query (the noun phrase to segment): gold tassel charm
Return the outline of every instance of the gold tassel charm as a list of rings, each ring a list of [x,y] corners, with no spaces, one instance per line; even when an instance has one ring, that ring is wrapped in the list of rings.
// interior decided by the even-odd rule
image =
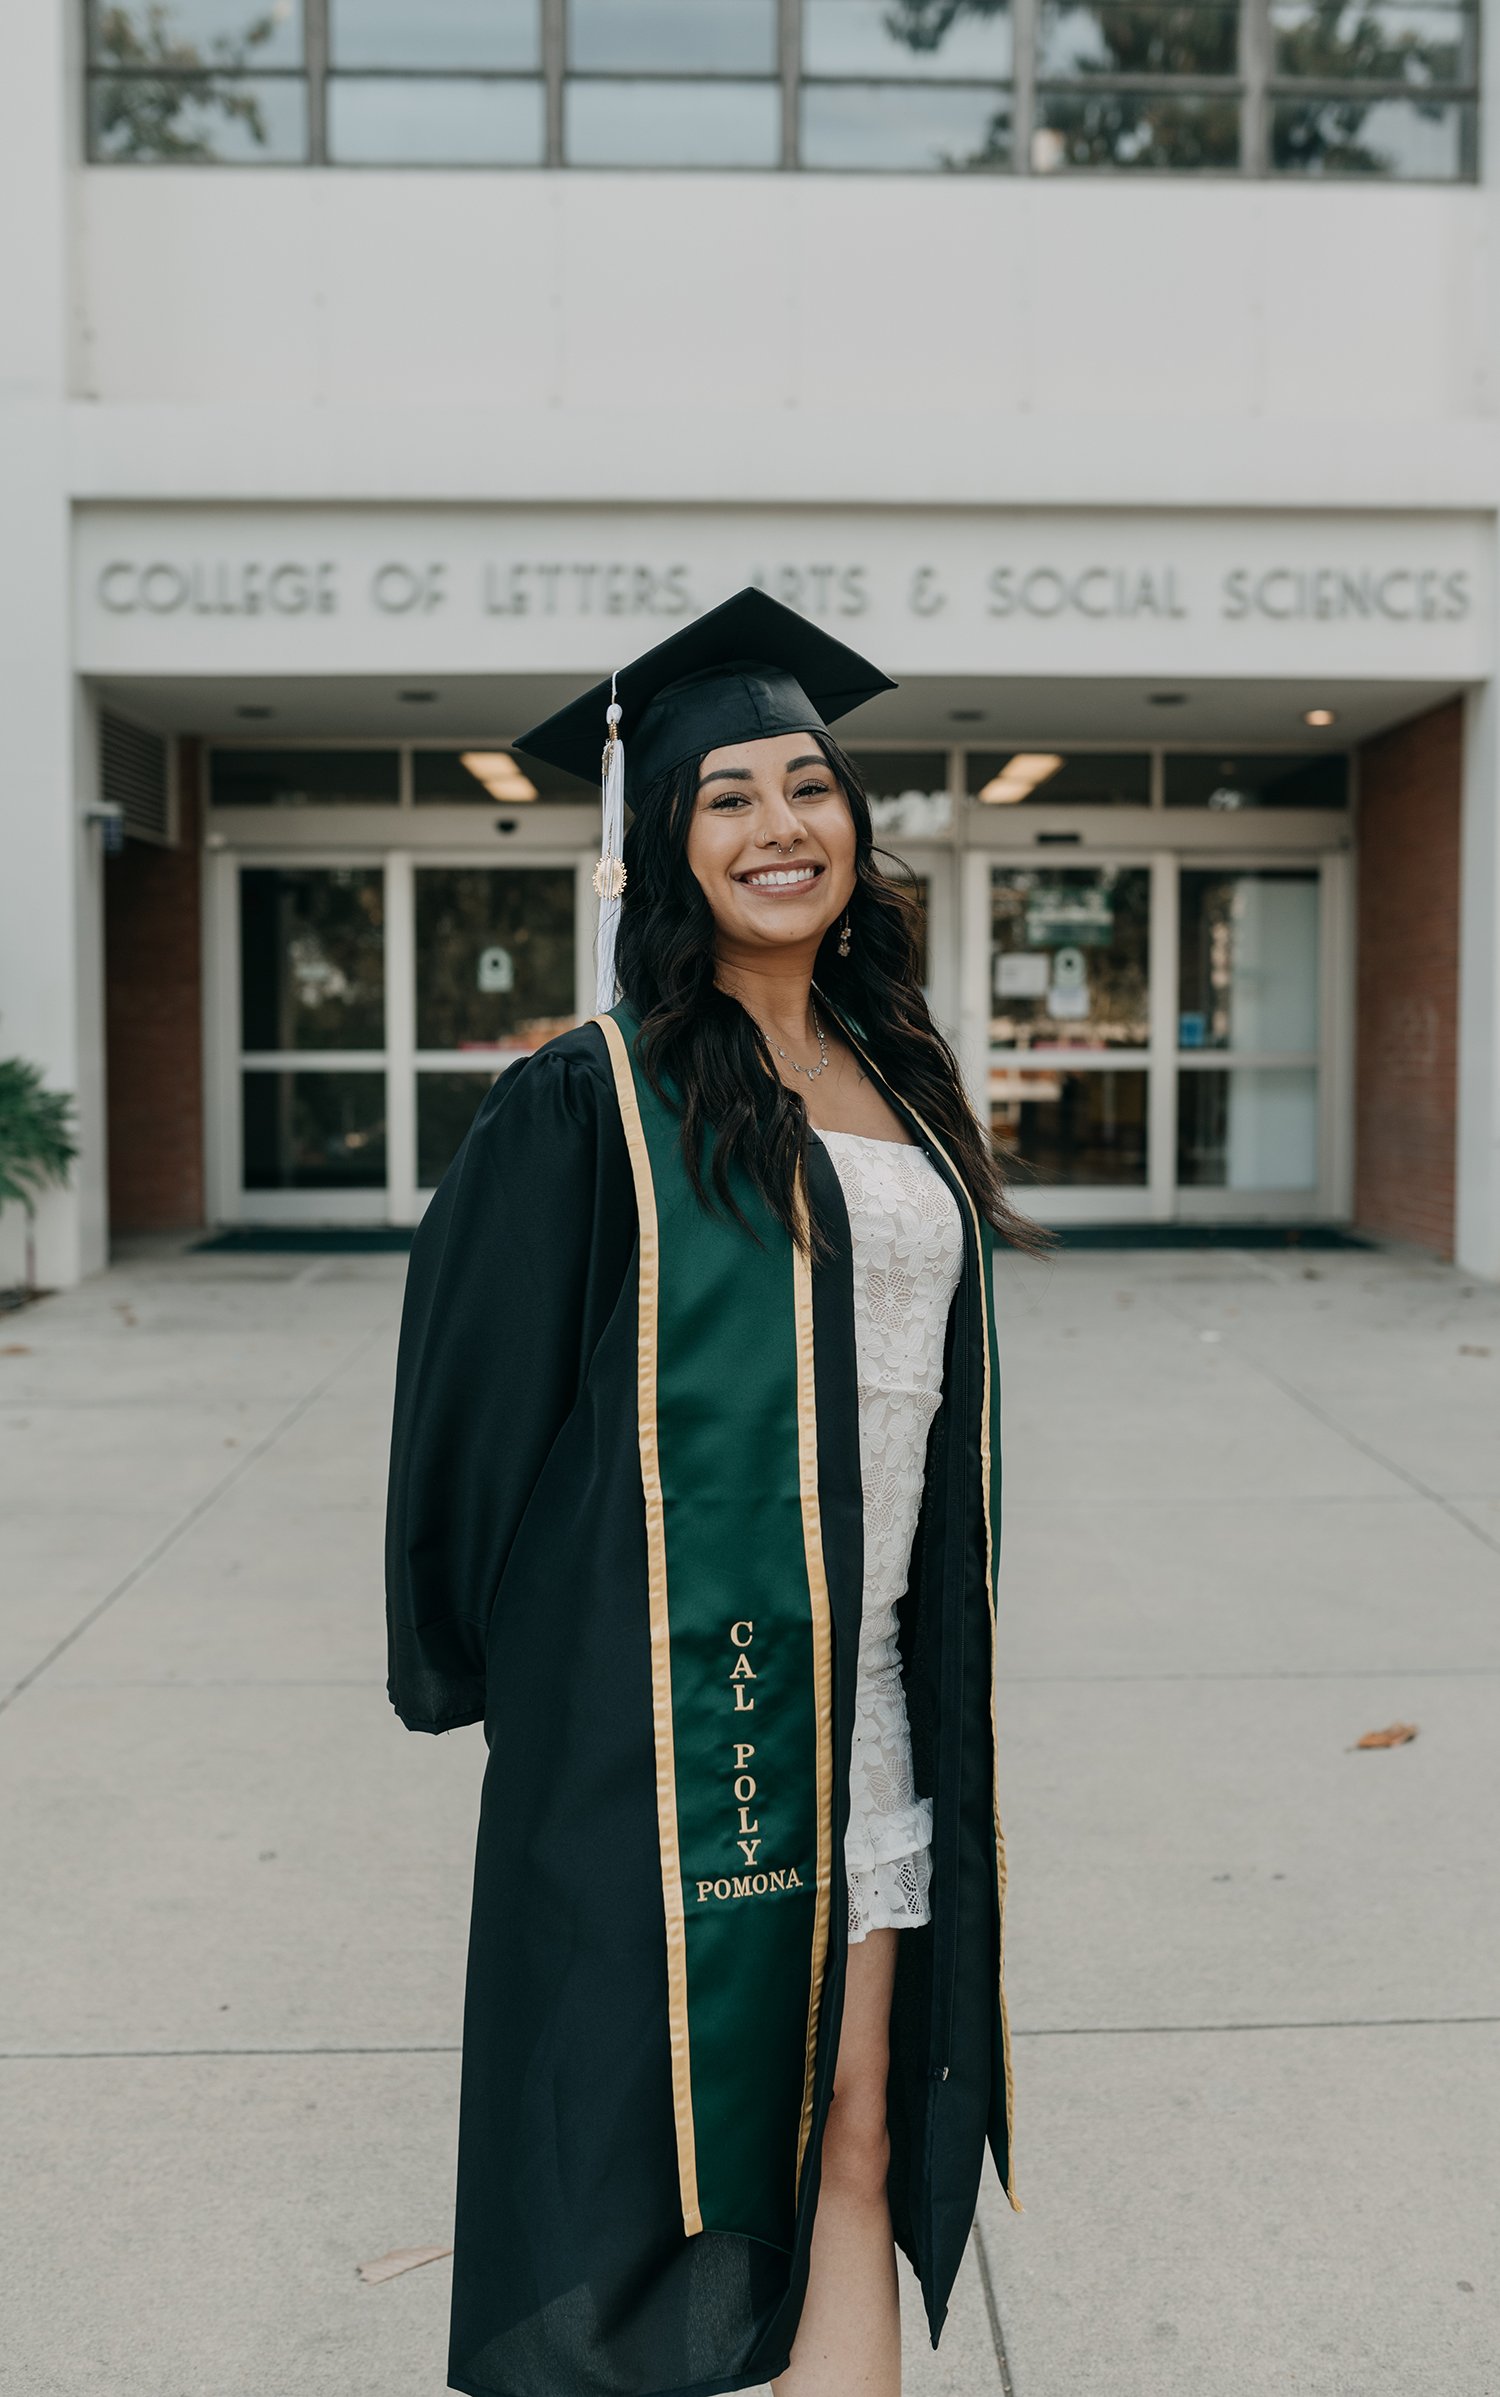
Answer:
[[[614,1007],[616,996],[615,949],[620,908],[626,881],[626,871],[621,854],[624,832],[624,745],[619,733],[622,711],[611,682],[611,703],[606,711],[607,735],[601,761],[602,807],[602,852],[592,874],[593,889],[600,904],[596,958],[596,1008],[601,1015]]]

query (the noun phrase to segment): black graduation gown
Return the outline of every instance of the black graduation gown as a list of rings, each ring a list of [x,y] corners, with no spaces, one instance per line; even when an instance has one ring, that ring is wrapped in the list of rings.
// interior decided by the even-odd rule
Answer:
[[[805,2291],[822,2130],[832,2086],[848,1946],[844,1851],[862,1574],[862,1520],[850,1241],[841,1190],[826,1151],[810,1143],[808,1199],[834,1250],[812,1273],[819,1504],[832,1630],[832,1846],[826,1958],[807,2058],[811,2135],[784,2241],[710,2228],[685,2234],[674,2145],[662,1867],[654,1777],[647,1540],[637,1428],[640,1215],[606,1040],[596,1020],[511,1067],[491,1089],[414,1239],[401,1333],[387,1525],[389,1695],[403,1724],[431,1733],[482,1720],[488,1745],[477,1845],[465,2006],[449,2385],[474,2397],[703,2397],[768,2381],[786,2367]],[[934,2346],[972,2223],[987,2137],[1011,2204],[1009,2046],[1000,1973],[1005,1867],[994,1789],[992,1522],[998,1479],[988,1243],[940,1148],[894,1093],[886,1092],[961,1202],[966,1241],[900,1631],[917,1788],[934,1795],[932,1922],[900,1933],[891,2029],[889,2189],[895,2237],[919,2276]],[[744,1538],[755,1539],[754,1490],[745,1491]],[[754,2086],[722,2094],[753,2109]]]

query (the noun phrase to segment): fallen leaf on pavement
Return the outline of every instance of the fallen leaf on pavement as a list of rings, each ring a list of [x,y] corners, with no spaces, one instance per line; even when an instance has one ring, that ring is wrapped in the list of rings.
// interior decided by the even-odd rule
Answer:
[[[357,2268],[359,2278],[370,2284],[382,2282],[409,2270],[449,2255],[453,2252],[451,2246],[432,2245],[394,2250]]]
[[[28,1356],[33,1353],[32,1349],[24,1343],[9,1343],[0,1348],[0,1355],[13,1356]]]
[[[1356,1748],[1365,1749],[1390,1747],[1412,1741],[1417,1735],[1417,1725],[1397,1722],[1380,1729],[1369,1731],[1353,1744]]]

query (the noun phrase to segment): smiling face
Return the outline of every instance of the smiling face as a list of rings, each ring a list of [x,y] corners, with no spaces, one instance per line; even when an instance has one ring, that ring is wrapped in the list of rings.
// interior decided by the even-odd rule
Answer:
[[[715,920],[718,954],[726,962],[804,947],[812,954],[849,902],[855,883],[857,833],[843,789],[811,733],[801,732],[736,743],[710,752],[702,761],[695,808],[686,843],[687,863],[703,890]]]

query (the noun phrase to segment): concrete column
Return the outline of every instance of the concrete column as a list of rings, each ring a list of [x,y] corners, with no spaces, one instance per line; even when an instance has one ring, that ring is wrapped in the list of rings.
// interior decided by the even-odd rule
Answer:
[[[69,1284],[104,1261],[104,1135],[100,982],[100,868],[96,833],[82,826],[80,772],[89,772],[86,713],[77,699],[71,667],[66,409],[69,387],[70,207],[82,98],[71,8],[40,6],[18,12],[9,28],[11,88],[26,95],[0,150],[0,402],[0,520],[5,532],[5,573],[0,579],[0,720],[5,726],[6,761],[0,791],[0,1050],[40,1065],[50,1086],[77,1096],[83,1152],[70,1189],[43,1202],[37,1226],[37,1271],[44,1284]],[[0,1284],[18,1278],[23,1224],[12,1209],[0,1221]]]
[[[1500,1281],[1500,725],[1496,683],[1494,679],[1466,695],[1465,716],[1459,988],[1458,1127],[1455,1254],[1458,1262],[1472,1274]]]

